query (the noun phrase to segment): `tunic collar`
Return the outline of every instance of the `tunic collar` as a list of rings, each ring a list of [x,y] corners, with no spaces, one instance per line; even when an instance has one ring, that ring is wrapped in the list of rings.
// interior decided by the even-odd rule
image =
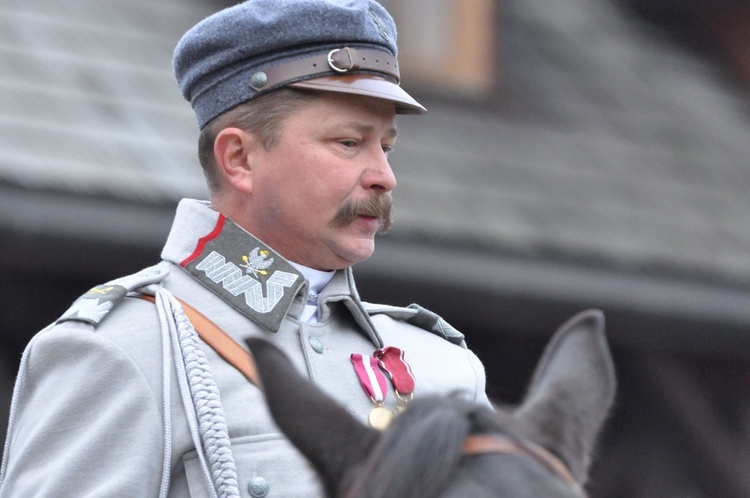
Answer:
[[[179,265],[191,276],[240,312],[260,325],[272,331],[277,331],[299,291],[306,286],[305,278],[292,265],[269,247],[223,215],[211,209],[207,203],[183,199],[178,206],[174,223],[162,254],[162,258]]]

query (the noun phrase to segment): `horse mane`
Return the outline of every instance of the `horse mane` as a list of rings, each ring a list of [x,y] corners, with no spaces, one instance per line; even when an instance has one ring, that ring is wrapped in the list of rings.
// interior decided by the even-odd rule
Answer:
[[[468,435],[478,433],[495,433],[502,432],[498,414],[486,407],[461,399],[457,394],[448,398],[428,397],[415,400],[409,403],[408,409],[395,418],[388,430],[382,436],[362,463],[348,472],[339,495],[347,498],[373,496],[407,497],[412,496],[439,496],[454,479],[464,459],[462,448]],[[398,455],[398,458],[389,458],[389,455]]]

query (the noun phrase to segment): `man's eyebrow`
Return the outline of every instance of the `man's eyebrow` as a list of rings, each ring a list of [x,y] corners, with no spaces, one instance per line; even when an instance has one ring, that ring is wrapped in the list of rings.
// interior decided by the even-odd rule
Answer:
[[[366,134],[373,133],[375,130],[375,126],[359,122],[351,122],[344,125],[344,126],[349,128],[353,128],[361,133]],[[395,126],[388,130],[385,135],[385,138],[397,138],[398,134],[397,128]]]

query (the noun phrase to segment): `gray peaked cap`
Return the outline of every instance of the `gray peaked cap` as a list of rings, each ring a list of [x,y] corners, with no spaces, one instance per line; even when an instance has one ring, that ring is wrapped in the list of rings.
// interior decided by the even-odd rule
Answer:
[[[397,60],[397,30],[392,18],[382,6],[373,0],[249,0],[211,15],[186,32],[176,47],[173,62],[174,73],[183,96],[192,104],[201,129],[214,118],[239,104],[272,90],[286,86],[316,90],[358,94],[386,99],[395,103],[397,114],[423,114],[426,109],[399,87],[400,78]]]

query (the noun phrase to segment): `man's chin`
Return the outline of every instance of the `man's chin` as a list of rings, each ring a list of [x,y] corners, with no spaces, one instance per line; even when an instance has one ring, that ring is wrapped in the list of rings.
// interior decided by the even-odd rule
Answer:
[[[342,248],[336,253],[343,264],[343,267],[347,267],[364,261],[370,258],[374,252],[375,245],[374,238],[364,239],[360,238],[354,241],[346,247]]]

